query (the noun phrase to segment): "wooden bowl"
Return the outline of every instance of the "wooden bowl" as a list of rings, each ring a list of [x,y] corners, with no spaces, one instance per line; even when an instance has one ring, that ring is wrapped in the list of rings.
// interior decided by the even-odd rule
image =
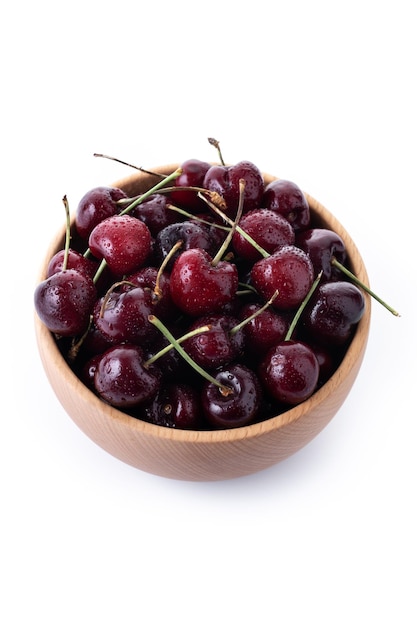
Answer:
[[[52,335],[35,315],[35,328],[40,355],[48,379],[58,399],[70,417],[88,437],[116,458],[143,471],[169,478],[193,481],[214,481],[248,475],[272,466],[289,457],[311,441],[330,421],[346,399],[358,374],[366,348],[370,324],[370,298],[365,294],[366,308],[353,339],[341,364],[329,380],[308,400],[284,413],[253,425],[234,429],[211,431],[189,431],[157,426],[134,418],[106,404],[93,394],[75,375],[62,356]],[[348,233],[330,212],[312,197],[306,194],[314,222],[337,232],[345,243],[352,271],[367,285],[368,279],[362,258]],[[113,184],[124,189],[129,197],[143,192],[156,183],[148,174],[138,173]],[[53,254],[64,246],[64,228],[52,241],[42,266],[40,280],[45,279],[48,263]],[[159,173],[168,174],[175,171],[177,164],[156,168]],[[265,185],[276,177],[264,174]]]

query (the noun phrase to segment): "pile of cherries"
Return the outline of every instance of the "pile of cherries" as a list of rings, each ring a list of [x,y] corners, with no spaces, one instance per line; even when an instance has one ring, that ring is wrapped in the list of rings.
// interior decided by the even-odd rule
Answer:
[[[152,172],[156,182],[149,191],[131,199],[122,189],[101,186],[88,191],[78,204],[71,233],[68,204],[64,196],[67,218],[67,234],[64,247],[51,258],[46,278],[36,288],[34,298],[37,314],[55,337],[65,359],[82,381],[107,403],[139,419],[160,425],[185,429],[218,429],[244,426],[274,416],[309,398],[333,373],[342,360],[366,305],[362,288],[344,273],[348,261],[344,244],[338,234],[313,223],[307,199],[299,187],[289,180],[275,180],[266,186],[260,170],[249,160],[226,166],[221,158],[218,166],[191,158],[166,177]]]

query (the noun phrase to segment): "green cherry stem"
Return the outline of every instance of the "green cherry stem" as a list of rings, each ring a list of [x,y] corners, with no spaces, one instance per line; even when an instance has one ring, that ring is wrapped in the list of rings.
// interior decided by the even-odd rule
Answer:
[[[390,312],[395,316],[399,317],[401,315],[399,313],[384,301],[368,287],[343,265],[333,256],[331,263],[335,267],[345,274],[349,278],[358,286],[386,308]]]
[[[165,177],[147,191],[142,194],[132,201],[126,208],[121,211],[120,215],[124,215],[128,213],[132,210],[166,185],[180,176],[182,172],[182,168],[180,167],[173,172]]]
[[[248,323],[258,316],[261,313],[267,309],[273,302],[280,292],[277,289],[272,296],[262,307],[246,318],[241,322],[235,326],[230,330],[230,334],[233,335],[235,334]]]
[[[67,269],[69,252],[71,236],[70,212],[69,205],[66,194],[62,200],[65,208],[66,218],[66,229],[65,246],[64,251],[63,268],[61,269],[65,270]]]
[[[187,353],[182,347],[177,339],[173,336],[165,325],[154,315],[149,315],[148,318],[149,322],[156,326],[168,340],[177,351],[191,367],[207,380],[219,387],[220,391],[225,397],[233,393],[232,389],[224,385],[223,385],[197,364]]]
[[[263,258],[267,258],[271,255],[263,248],[247,233],[233,220],[229,217],[217,206],[209,200],[205,194],[199,193],[199,197],[205,201],[211,209],[233,228],[233,226],[238,233],[243,237],[260,253]]]
[[[309,291],[299,307],[289,327],[285,337],[284,341],[290,341],[293,333],[301,315],[318,285],[322,277],[323,271],[321,271],[316,278],[311,286]]]
[[[187,340],[197,335],[211,330],[211,325],[204,325],[186,333],[176,340],[178,344],[181,344]],[[169,352],[170,350],[175,349],[174,343],[169,343],[169,344],[156,353],[145,362],[145,367],[147,367],[155,362],[160,358]]]
[[[235,232],[243,210],[243,204],[245,187],[245,183],[244,179],[239,179],[239,200],[236,218],[234,222],[233,220],[232,226],[227,235],[222,245],[212,260],[211,265],[216,266],[219,262],[223,256],[229,245]]]

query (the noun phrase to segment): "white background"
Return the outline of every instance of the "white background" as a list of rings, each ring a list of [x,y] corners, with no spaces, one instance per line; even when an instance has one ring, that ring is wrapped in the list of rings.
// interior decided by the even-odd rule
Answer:
[[[1,623],[7,626],[28,624],[127,625],[197,624],[322,625],[416,624],[416,374],[416,262],[415,251],[417,104],[415,85],[417,50],[413,1],[355,0],[345,4],[327,1],[247,2],[93,2],[55,3],[41,0],[3,3],[0,18],[1,100],[1,342],[0,525]],[[371,333],[363,368],[347,402],[324,432],[299,453],[276,467],[246,478],[214,483],[176,482],[143,473],[119,462],[87,439],[63,411],[48,384],[37,353],[33,328],[33,291],[48,242],[64,221],[62,198],[65,192],[73,209],[84,192],[95,185],[111,183],[128,173],[126,167],[91,156],[100,151],[145,167],[191,158],[217,159],[208,137],[219,138],[227,162],[250,159],[266,172],[293,180],[331,210],[356,240],[375,290],[402,313],[398,319],[374,303]]]

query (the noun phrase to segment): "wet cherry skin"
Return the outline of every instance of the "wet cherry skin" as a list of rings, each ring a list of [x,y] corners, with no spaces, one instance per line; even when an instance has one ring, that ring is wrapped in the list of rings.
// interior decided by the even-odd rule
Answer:
[[[205,383],[201,393],[202,406],[206,418],[213,427],[220,429],[242,427],[256,420],[262,403],[262,390],[257,375],[250,369],[242,364],[236,363],[221,369],[214,377],[217,381],[230,389],[230,393],[226,395],[212,382]]]
[[[157,393],[160,383],[160,373],[156,367],[146,367],[142,349],[138,346],[126,343],[109,348],[96,363],[94,373],[94,387],[98,394],[107,402],[116,407],[123,408],[129,408],[151,400]]]
[[[92,253],[99,260],[104,259],[114,275],[121,276],[134,271],[142,266],[150,254],[152,238],[149,230],[145,223],[138,219],[128,215],[115,215],[100,222],[92,231],[89,237],[89,246]]]
[[[252,283],[256,290],[268,301],[278,289],[279,292],[273,303],[273,307],[283,310],[293,309],[301,304],[311,288],[314,278],[314,272],[312,263],[308,255],[297,246],[284,246],[271,255],[256,262],[253,266],[250,275]]]
[[[243,179],[245,183],[243,210],[244,213],[259,207],[264,193],[264,183],[262,175],[256,165],[249,161],[241,161],[232,166],[220,165],[213,165],[206,173],[203,183],[203,187],[221,195],[226,204],[225,212],[229,217],[234,218],[236,214],[239,202],[240,192],[240,180]]]
[[[118,214],[121,209],[117,204],[118,201],[126,198],[125,192],[118,188],[103,186],[99,186],[88,191],[81,199],[77,207],[75,217],[75,226],[78,233],[83,239],[87,240],[94,227],[105,218]]]
[[[282,179],[278,179],[269,183],[265,188],[262,203],[262,207],[278,212],[290,222],[296,232],[310,227],[310,208],[306,197],[298,185],[291,181]]]
[[[263,385],[272,397],[279,402],[290,405],[295,405],[301,403],[311,396],[317,386],[320,370],[319,363],[312,349],[305,343],[299,341],[287,340],[278,344],[269,351],[260,364],[258,372]]]
[[[91,312],[97,297],[96,289],[92,279],[73,269],[67,269],[55,273],[38,284],[35,290],[34,297],[35,308],[39,317],[48,329],[57,335],[66,337],[77,336],[85,332],[89,326]]]
[[[206,251],[196,248],[182,252],[175,262],[171,274],[170,286],[171,296],[174,303],[181,311],[193,317],[221,311],[223,307],[233,300],[237,291],[239,279],[236,265],[222,260],[216,265],[212,265],[212,259]]]
[[[285,245],[291,245],[295,243],[295,233],[293,228],[289,222],[277,212],[266,209],[255,209],[242,216],[238,226],[268,253],[272,253]],[[233,234],[232,242],[233,248],[239,256],[248,261],[254,262],[261,259],[261,254],[244,236],[241,232],[237,231]]]

